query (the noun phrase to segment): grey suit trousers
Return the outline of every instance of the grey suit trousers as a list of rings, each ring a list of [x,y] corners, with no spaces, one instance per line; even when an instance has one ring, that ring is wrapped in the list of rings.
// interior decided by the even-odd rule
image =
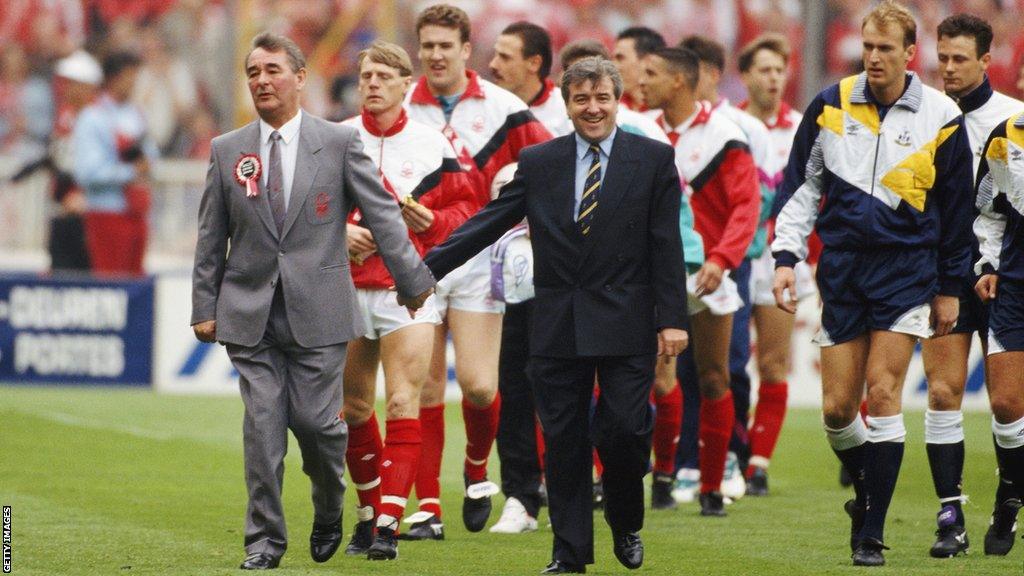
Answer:
[[[347,425],[338,417],[342,406],[342,376],[346,351],[345,343],[315,348],[305,348],[296,343],[288,320],[280,283],[277,285],[265,334],[254,347],[226,344],[228,355],[240,375],[240,390],[245,408],[243,427],[245,472],[249,499],[245,526],[245,546],[247,554],[266,553],[280,557],[288,545],[281,496],[285,457],[288,445],[287,428],[291,429],[300,446],[304,472],[311,479],[314,522],[324,524],[336,522],[340,519],[344,489],[344,460],[348,439]]]

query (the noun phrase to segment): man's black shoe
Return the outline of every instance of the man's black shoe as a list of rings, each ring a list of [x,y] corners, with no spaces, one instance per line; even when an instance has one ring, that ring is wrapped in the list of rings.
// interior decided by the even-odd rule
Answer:
[[[400,540],[408,540],[412,541],[425,540],[444,540],[443,522],[435,515],[431,514],[425,520],[413,522],[408,530],[396,536]]]
[[[851,520],[850,545],[851,551],[855,551],[858,546],[858,542],[859,534],[864,525],[866,512],[863,506],[859,505],[855,499],[850,499],[844,505],[844,509]]]
[[[881,566],[885,564],[885,560],[882,551],[890,549],[879,540],[869,537],[860,539],[857,547],[852,554],[852,558],[854,566]]]
[[[266,553],[255,553],[247,556],[239,568],[243,570],[267,570],[277,568],[281,559]]]
[[[374,540],[375,533],[374,519],[360,521],[354,526],[353,533],[345,551],[345,555],[362,555],[367,553]]]
[[[616,557],[622,565],[631,570],[636,569],[642,566],[644,557],[644,549],[642,541],[638,532],[629,532],[619,535],[613,534],[613,551]]]
[[[724,517],[726,515],[723,495],[719,492],[711,492],[709,493],[702,493],[699,495],[700,511],[701,516]]]
[[[672,510],[676,509],[678,505],[671,493],[673,487],[674,479],[672,475],[657,473],[653,475],[651,504],[652,510]]]
[[[967,554],[969,546],[969,541],[964,527],[956,525],[951,525],[938,528],[940,529],[936,531],[937,538],[930,550],[930,555],[935,558],[952,558],[962,553]]]
[[[766,470],[763,468],[755,466],[751,475],[747,480],[746,496],[768,496],[768,478]]]
[[[397,558],[398,552],[397,547],[398,543],[394,530],[386,527],[378,527],[376,535],[372,544],[367,551],[367,558],[370,560],[393,560]]]
[[[342,539],[341,518],[337,522],[329,524],[320,524],[314,523],[310,536],[310,551],[312,559],[318,563],[323,563],[330,559],[335,553],[339,547]]]
[[[958,520],[962,522],[955,507],[949,505],[942,508],[937,517],[938,528],[936,532],[937,539],[930,550],[930,555],[935,558],[950,558],[962,553],[967,554],[969,543],[964,526],[957,524]]]
[[[583,565],[574,565],[554,560],[543,570],[542,569],[541,574],[558,574],[573,573],[582,574],[586,573],[586,567]]]
[[[1013,547],[1017,530],[1017,517],[1018,511],[1022,506],[1021,500],[1014,498],[1010,498],[997,504],[991,517],[990,524],[984,539],[984,554],[989,555],[1006,556]]]
[[[592,491],[593,507],[596,511],[604,508],[604,495],[602,480],[598,479],[594,481]]]
[[[462,514],[465,527],[470,532],[480,532],[485,527],[492,510],[491,496],[501,491],[497,485],[487,480],[472,483],[464,474],[464,481],[466,489],[463,503]]]

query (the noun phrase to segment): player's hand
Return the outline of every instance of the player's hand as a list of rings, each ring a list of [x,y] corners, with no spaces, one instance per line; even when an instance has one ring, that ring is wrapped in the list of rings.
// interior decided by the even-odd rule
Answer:
[[[978,281],[975,287],[975,290],[980,299],[984,302],[990,301],[996,297],[998,281],[998,275],[994,274],[984,274]]]
[[[422,307],[425,302],[434,292],[434,288],[432,287],[422,293],[414,297],[410,298],[403,297],[401,294],[397,294],[397,300],[399,305],[406,307],[411,318],[415,318],[416,311]]]
[[[434,213],[428,208],[416,202],[407,202],[402,205],[401,212],[404,221],[411,230],[416,233],[421,233],[430,228],[434,221]]]
[[[933,329],[933,337],[940,337],[950,333],[955,326],[959,315],[959,298],[954,296],[936,295],[932,301],[930,322]]]
[[[658,357],[675,357],[682,353],[688,346],[688,333],[684,330],[676,328],[665,328],[658,332]]]
[[[791,314],[795,314],[797,305],[796,290],[796,281],[794,268],[786,266],[780,266],[775,269],[775,278],[773,284],[773,292],[776,302],[778,308]]]
[[[212,343],[216,341],[216,320],[209,320],[193,324],[193,330],[196,337],[199,341],[207,343]]]
[[[708,260],[697,273],[696,282],[696,288],[697,296],[704,296],[715,292],[721,284],[724,274],[724,270],[716,263]]]

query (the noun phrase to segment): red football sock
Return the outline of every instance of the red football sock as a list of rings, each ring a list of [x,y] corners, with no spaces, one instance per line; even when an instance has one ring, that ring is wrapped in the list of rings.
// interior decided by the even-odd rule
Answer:
[[[728,446],[735,419],[735,412],[731,390],[727,391],[720,399],[714,400],[702,398],[700,411],[699,434],[699,464],[701,475],[701,493],[718,492],[724,475],[724,468],[728,450]]]
[[[655,398],[656,413],[653,436],[653,450],[655,455],[654,472],[670,475],[674,473],[675,457],[679,439],[682,420],[683,398],[681,388],[677,382],[669,393]]]
[[[594,471],[595,471],[598,481],[603,477],[603,464],[599,456],[598,452],[596,448],[592,450],[593,456]]]
[[[349,427],[349,442],[345,457],[349,472],[356,489],[360,506],[372,506],[376,514],[380,509],[381,488],[380,465],[384,448],[376,415],[372,413],[370,419],[361,425]]]
[[[462,402],[462,410],[466,431],[467,440],[464,470],[471,483],[481,482],[487,478],[487,461],[496,436],[499,418],[501,402],[500,395],[496,395],[489,407],[481,408],[474,406],[464,398]]]
[[[417,497],[419,504],[419,510],[429,512],[440,518],[441,514],[440,495],[440,485],[439,481],[445,437],[444,404],[428,407],[421,407],[420,412],[421,435],[422,439],[421,452],[415,483]]]
[[[399,520],[403,515],[407,499],[416,476],[421,449],[421,424],[417,418],[387,420],[384,450],[381,467],[382,477],[380,514],[390,516]]]
[[[751,463],[747,471],[747,477],[751,474],[755,465],[765,467],[772,456],[785,418],[788,393],[788,385],[786,381],[774,383],[762,382],[759,388],[759,397],[753,424],[750,431]]]

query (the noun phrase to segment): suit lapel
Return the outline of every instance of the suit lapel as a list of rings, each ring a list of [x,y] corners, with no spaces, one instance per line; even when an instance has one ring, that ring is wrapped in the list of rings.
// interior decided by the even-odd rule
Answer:
[[[632,154],[629,138],[624,136],[625,132],[620,127],[613,142],[612,150],[601,186],[590,232],[584,239],[583,251],[579,260],[581,265],[586,259],[595,244],[596,238],[602,235],[610,224],[617,210],[618,205],[629,188],[635,173],[634,167],[636,160]]]
[[[241,145],[237,156],[250,155],[260,156],[260,128],[259,121],[255,121],[246,126],[243,130],[239,139]],[[255,209],[260,219],[274,238],[278,237],[265,187],[262,182],[259,184],[260,194],[257,198],[247,200],[254,200]],[[261,181],[266,175],[267,166],[261,166],[264,172],[261,176]],[[234,164],[230,167],[232,180],[234,180]],[[245,188],[241,187],[243,195]]]
[[[322,149],[322,143],[317,127],[308,114],[303,113],[299,133],[299,145],[289,203],[281,237],[283,239],[288,233],[300,213],[314,181],[319,166],[315,155]]]
[[[565,145],[559,153],[559,157],[555,159],[552,184],[553,199],[555,203],[554,212],[557,226],[575,240],[581,239],[575,217],[575,192],[576,143],[575,132],[565,138]],[[569,166],[571,170],[564,170],[565,166]]]

